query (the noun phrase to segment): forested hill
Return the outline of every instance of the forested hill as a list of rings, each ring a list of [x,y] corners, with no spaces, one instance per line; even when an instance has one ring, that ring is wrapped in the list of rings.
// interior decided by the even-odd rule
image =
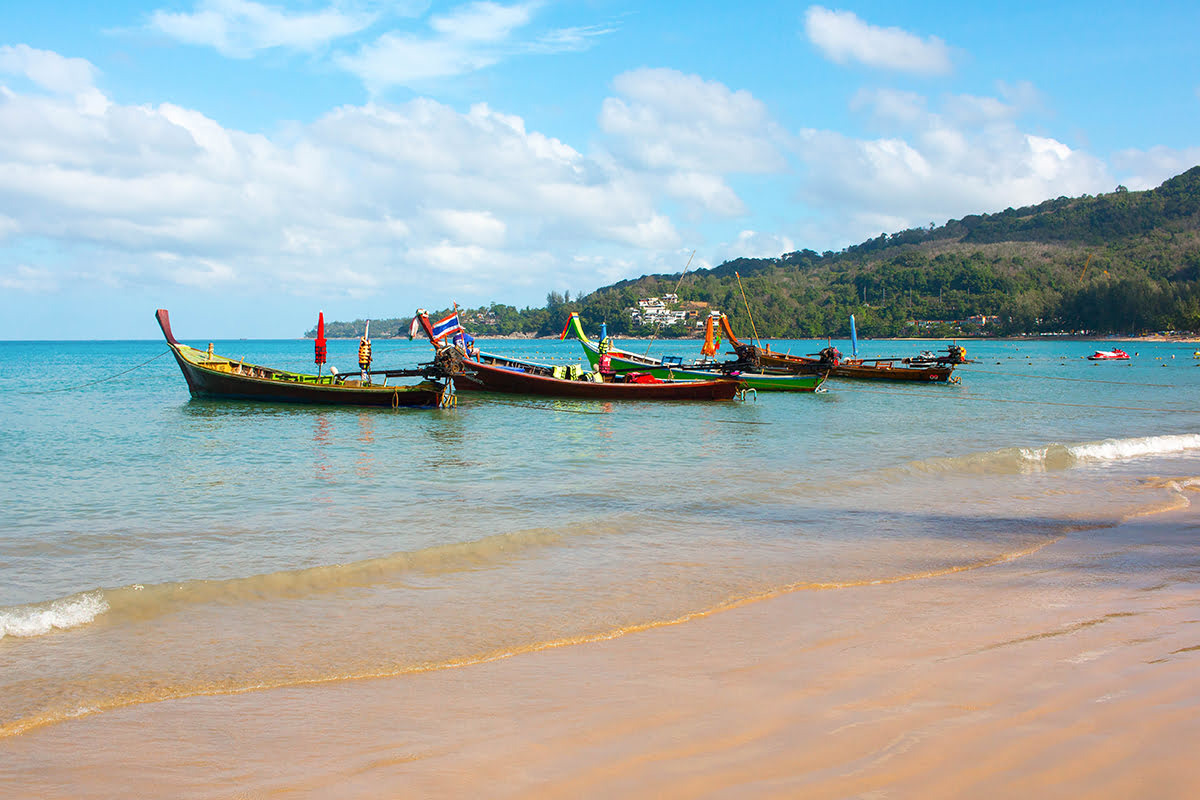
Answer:
[[[521,310],[497,304],[470,312],[476,319],[469,327],[480,335],[522,332],[556,336],[570,311],[579,311],[589,331],[604,321],[613,335],[646,335],[655,327],[635,323],[628,311],[640,299],[676,292],[681,307],[700,308],[700,302],[729,314],[736,330],[751,334],[737,273],[759,336],[786,338],[847,337],[852,313],[861,336],[976,333],[979,324],[966,321],[971,317],[989,317],[981,332],[999,334],[1069,331],[1132,333],[1161,330],[1200,330],[1200,165],[1148,191],[1131,192],[1119,186],[1109,194],[1049,200],[1034,206],[952,220],[944,225],[885,234],[838,252],[804,250],[769,259],[737,259],[710,269],[622,281],[578,298],[550,291],[545,308]],[[685,325],[659,330],[659,336],[694,335]],[[382,321],[398,329],[405,320]]]

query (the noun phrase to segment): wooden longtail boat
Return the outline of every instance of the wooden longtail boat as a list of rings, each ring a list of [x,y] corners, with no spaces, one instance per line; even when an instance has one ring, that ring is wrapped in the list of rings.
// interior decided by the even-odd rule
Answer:
[[[811,370],[825,365],[832,377],[870,380],[934,382],[949,382],[954,368],[953,364],[934,362],[927,363],[917,362],[905,364],[903,358],[867,359],[843,359],[835,348],[825,348],[818,358],[777,353],[765,348],[741,342],[731,331],[727,316],[721,315],[720,323],[726,337],[741,359],[760,365],[765,372]]]
[[[744,383],[746,387],[761,391],[815,392],[823,385],[829,373],[829,368],[814,368],[803,373],[790,371],[771,374],[747,369],[742,362],[718,362],[714,360],[687,362],[669,357],[656,359],[612,347],[607,339],[600,342],[590,340],[583,331],[578,312],[572,312],[560,338],[564,340],[570,331],[576,336],[593,370],[598,370],[602,356],[609,355],[608,367],[615,374],[635,372],[647,373],[661,379],[713,380],[723,377],[735,377]]]
[[[744,386],[736,379],[723,378],[710,380],[662,380],[652,383],[632,379],[624,381],[557,378],[553,376],[553,367],[542,365],[547,371],[533,370],[521,363],[480,353],[478,360],[462,359],[462,372],[454,374],[457,389],[465,391],[470,390],[579,398],[605,399],[680,400],[733,400]]]
[[[270,402],[389,407],[436,407],[446,405],[449,395],[445,382],[426,379],[414,385],[386,385],[389,378],[437,375],[433,370],[378,370],[367,373],[373,377],[381,377],[383,382],[364,384],[360,378],[347,375],[314,376],[251,364],[214,354],[209,350],[199,350],[178,342],[172,333],[167,309],[158,309],[156,318],[182,372],[193,397]]]
[[[415,320],[438,351],[434,362],[452,379],[459,391],[475,391],[607,400],[689,400],[693,401],[732,400],[745,388],[743,383],[735,378],[724,377],[707,380],[661,380],[648,375],[637,377],[630,375],[607,379],[597,373],[552,366],[475,351],[468,356],[454,346],[441,341],[447,334],[435,335],[425,311],[418,310]]]

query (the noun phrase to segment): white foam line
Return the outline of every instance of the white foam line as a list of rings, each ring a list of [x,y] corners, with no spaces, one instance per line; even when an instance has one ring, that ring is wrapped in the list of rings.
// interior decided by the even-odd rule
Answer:
[[[54,630],[64,630],[88,624],[110,609],[101,589],[47,602],[14,607],[0,608],[0,639],[9,635],[17,637],[32,637],[44,635]]]
[[[1125,439],[1112,439],[1069,447],[1068,451],[1071,456],[1079,460],[1096,461],[1105,461],[1156,455],[1166,455],[1200,449],[1200,434],[1181,434]]]

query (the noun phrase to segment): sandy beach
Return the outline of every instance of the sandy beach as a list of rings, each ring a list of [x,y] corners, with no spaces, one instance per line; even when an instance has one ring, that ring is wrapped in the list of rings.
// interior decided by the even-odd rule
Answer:
[[[1011,561],[943,575],[875,585],[795,592],[692,620],[598,642],[552,648],[485,663],[401,677],[162,702],[81,718],[0,741],[0,770],[6,798],[691,797],[1194,797],[1200,776],[1194,748],[1200,733],[1200,513],[1190,508],[1135,519],[1117,527],[1075,533]]]

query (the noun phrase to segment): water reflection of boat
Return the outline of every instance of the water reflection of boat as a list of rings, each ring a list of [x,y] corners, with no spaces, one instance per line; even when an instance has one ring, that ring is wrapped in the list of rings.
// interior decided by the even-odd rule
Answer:
[[[436,407],[442,404],[446,394],[446,383],[428,378],[415,384],[386,384],[390,378],[419,377],[431,373],[427,370],[374,370],[367,373],[368,377],[381,379],[381,383],[368,383],[359,378],[336,374],[314,376],[256,365],[214,354],[211,345],[207,351],[196,349],[178,342],[172,333],[167,309],[158,309],[156,318],[194,397],[261,401],[265,402],[394,407]]]
[[[1097,350],[1093,355],[1086,357],[1090,360],[1096,361],[1103,360],[1129,360],[1130,356],[1124,351],[1120,349],[1105,351]]]

